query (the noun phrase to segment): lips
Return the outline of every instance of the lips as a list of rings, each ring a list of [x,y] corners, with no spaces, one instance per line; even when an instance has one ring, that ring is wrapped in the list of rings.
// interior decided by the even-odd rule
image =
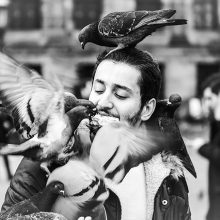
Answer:
[[[102,126],[109,123],[114,122],[118,122],[119,120],[120,119],[111,115],[99,113],[100,114],[97,114],[91,119],[100,125],[101,126]]]

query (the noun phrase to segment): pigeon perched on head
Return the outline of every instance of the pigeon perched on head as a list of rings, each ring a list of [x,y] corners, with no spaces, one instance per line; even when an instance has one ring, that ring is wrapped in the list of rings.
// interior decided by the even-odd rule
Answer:
[[[38,160],[46,163],[45,169],[48,173],[47,164],[52,161],[64,161],[70,157],[74,153],[67,144],[72,136],[74,131],[82,119],[90,116],[94,111],[95,106],[90,101],[77,99],[73,94],[65,93],[62,85],[56,77],[53,77],[50,82],[45,80],[37,73],[29,69],[18,63],[13,59],[2,53],[0,53],[0,97],[3,102],[3,105],[10,111],[13,118],[16,129],[27,141],[19,145],[15,145],[9,144],[0,148],[0,154],[4,155],[11,154],[21,154],[34,160]]]
[[[113,47],[117,47],[108,53],[121,49],[127,47],[134,47],[147,36],[150,35],[159,28],[166,26],[179,25],[185,24],[188,22],[184,19],[169,19],[177,12],[172,9],[162,9],[164,10],[148,11],[143,10],[141,11],[115,12],[111,13],[107,15],[102,19],[98,21],[88,25],[81,30],[78,37],[83,49],[87,42],[90,42],[102,46]]]

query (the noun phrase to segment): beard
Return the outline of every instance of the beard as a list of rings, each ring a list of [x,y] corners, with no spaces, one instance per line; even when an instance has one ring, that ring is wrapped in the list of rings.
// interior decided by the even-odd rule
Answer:
[[[138,112],[134,113],[131,115],[125,116],[125,118],[126,118],[128,123],[130,124],[128,125],[135,126],[139,123],[141,122],[141,115],[142,109],[139,109]]]

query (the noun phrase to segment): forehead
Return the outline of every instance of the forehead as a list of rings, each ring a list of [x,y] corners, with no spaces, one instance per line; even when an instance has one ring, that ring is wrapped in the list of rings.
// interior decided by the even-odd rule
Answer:
[[[105,60],[101,62],[97,68],[95,75],[94,80],[98,79],[103,81],[107,84],[116,84],[130,88],[134,90],[134,89],[138,87],[139,88],[138,84],[139,78],[140,80],[141,75],[140,71],[134,67],[128,64],[120,62],[116,62],[111,60]]]

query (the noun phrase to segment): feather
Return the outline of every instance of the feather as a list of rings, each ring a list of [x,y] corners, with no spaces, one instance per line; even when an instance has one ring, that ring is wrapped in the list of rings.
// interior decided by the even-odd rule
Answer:
[[[0,96],[3,101],[3,105],[10,111],[13,118],[16,129],[27,141],[19,145],[7,145],[0,148],[0,154],[12,154],[16,155],[21,154],[35,160],[52,162],[50,160],[65,161],[75,152],[69,150],[69,152],[65,154],[67,144],[81,120],[93,113],[94,106],[90,101],[77,99],[73,94],[65,93],[62,85],[56,77],[50,82],[47,81],[37,73],[27,68],[8,56],[0,52]],[[49,172],[46,168],[45,166],[46,171]]]

